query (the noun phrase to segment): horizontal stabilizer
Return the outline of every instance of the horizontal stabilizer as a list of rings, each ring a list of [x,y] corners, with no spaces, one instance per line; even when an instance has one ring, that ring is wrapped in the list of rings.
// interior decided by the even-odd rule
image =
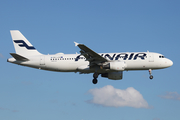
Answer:
[[[15,53],[10,53],[12,57],[14,57],[16,60],[21,61],[28,61],[30,60],[22,56]]]

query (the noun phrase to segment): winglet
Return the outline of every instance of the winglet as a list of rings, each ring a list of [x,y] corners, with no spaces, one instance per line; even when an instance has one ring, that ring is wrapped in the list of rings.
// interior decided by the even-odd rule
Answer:
[[[76,42],[74,42],[76,47],[77,46],[80,44]]]

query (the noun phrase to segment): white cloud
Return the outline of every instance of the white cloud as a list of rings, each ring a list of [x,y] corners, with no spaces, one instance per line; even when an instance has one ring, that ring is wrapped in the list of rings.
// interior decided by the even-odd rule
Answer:
[[[179,94],[176,92],[166,92],[166,94],[164,95],[160,95],[158,96],[164,99],[168,99],[179,100],[180,102],[180,94]]]
[[[132,87],[130,87],[125,90],[117,89],[110,85],[107,85],[107,86],[97,89],[99,88],[92,89],[88,91],[89,93],[93,95],[93,99],[88,101],[90,103],[92,103],[104,106],[111,107],[123,107],[125,106],[137,108],[150,108],[148,104],[141,94],[139,94],[141,93]]]

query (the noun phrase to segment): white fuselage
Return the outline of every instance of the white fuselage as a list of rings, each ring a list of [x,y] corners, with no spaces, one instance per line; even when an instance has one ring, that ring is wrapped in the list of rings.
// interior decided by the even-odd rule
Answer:
[[[12,58],[8,59],[8,62],[10,62],[21,65],[35,68],[47,70],[51,71],[64,72],[77,72],[88,73],[92,73],[98,68],[90,68],[89,63],[90,62],[85,60],[87,59],[83,56],[79,54],[69,54],[57,53],[59,54],[49,55],[44,55],[29,57],[29,61],[17,61],[16,59]],[[124,70],[143,70],[156,69],[160,69],[169,67],[173,64],[172,61],[166,58],[164,58],[164,56],[158,53],[146,52],[130,52],[126,53],[102,53],[98,54],[105,58],[112,62],[113,61],[117,61],[124,62],[126,65]],[[111,70],[102,69],[98,69],[99,73],[102,73],[110,71]]]

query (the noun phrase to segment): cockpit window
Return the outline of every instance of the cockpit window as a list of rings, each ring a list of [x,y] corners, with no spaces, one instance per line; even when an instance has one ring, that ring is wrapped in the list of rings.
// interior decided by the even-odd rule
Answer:
[[[160,55],[159,58],[166,58],[164,56]]]

